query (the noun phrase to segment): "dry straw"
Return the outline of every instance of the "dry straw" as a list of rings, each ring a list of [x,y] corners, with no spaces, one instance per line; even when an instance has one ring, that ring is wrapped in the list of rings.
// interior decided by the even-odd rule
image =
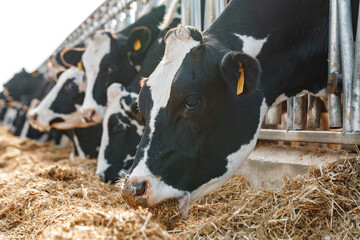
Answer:
[[[21,141],[0,129],[0,239],[168,239],[172,238],[183,239],[331,239],[360,239],[360,159],[340,159],[319,169],[311,169],[308,176],[295,179],[284,178],[284,186],[276,189],[256,190],[249,189],[244,178],[235,177],[220,189],[205,197],[191,208],[187,219],[181,219],[172,207],[164,204],[150,210],[133,210],[123,203],[118,191],[115,187],[101,182],[100,178],[95,175],[96,160],[77,158],[73,160],[68,159],[70,148],[58,149],[51,144],[38,144],[31,141]]]

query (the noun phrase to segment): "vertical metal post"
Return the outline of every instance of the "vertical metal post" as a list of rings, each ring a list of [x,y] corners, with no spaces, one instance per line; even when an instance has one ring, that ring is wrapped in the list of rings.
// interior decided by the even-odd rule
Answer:
[[[336,95],[335,92],[337,88],[338,77],[340,73],[340,57],[339,34],[339,28],[338,15],[337,0],[330,0],[329,23],[329,67],[328,71],[329,75],[328,80],[328,108],[329,124],[330,128],[342,128],[341,102],[341,96]]]
[[[216,17],[219,16],[224,9],[227,4],[227,1],[225,0],[215,0],[215,15]]]
[[[360,133],[360,5],[359,7],[358,19],[357,28],[356,45],[355,54],[355,58],[354,73],[352,87],[352,104],[351,108],[352,120],[352,130],[355,131],[359,131]]]
[[[191,5],[190,10],[190,25],[195,27],[201,31],[201,1],[199,0],[190,0]]]
[[[189,25],[190,23],[190,0],[182,0],[181,3],[181,23],[184,25]]]
[[[340,29],[340,41],[341,63],[343,75],[343,94],[344,98],[343,105],[343,128],[345,132],[351,132],[351,98],[352,88],[353,64],[353,39],[352,24],[351,15],[350,0],[338,0],[339,21]]]
[[[294,98],[292,97],[287,100],[287,130],[293,130],[293,110]]]
[[[208,0],[205,2],[204,25],[204,29],[207,29],[213,22],[216,18],[215,11],[215,0]]]
[[[309,94],[308,96],[307,113],[307,128],[319,128],[320,126],[320,115],[321,109],[320,111],[321,104],[320,99]]]
[[[293,109],[293,129],[296,130],[301,130],[305,128],[306,110],[306,102],[304,97],[302,96],[295,96],[293,102],[294,100]]]
[[[265,117],[265,124],[270,125],[277,125],[281,124],[282,108],[282,103],[281,103],[268,109],[268,111]]]

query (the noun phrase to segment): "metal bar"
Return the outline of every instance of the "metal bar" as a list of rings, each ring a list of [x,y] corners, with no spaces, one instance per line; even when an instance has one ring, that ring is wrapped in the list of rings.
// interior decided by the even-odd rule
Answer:
[[[261,129],[259,135],[259,139],[268,140],[294,141],[307,142],[329,143],[340,144],[360,144],[360,134],[352,133],[335,132],[327,131],[288,131],[284,130],[266,129]]]
[[[204,25],[204,29],[207,29],[213,22],[216,18],[215,11],[215,0],[208,0],[205,2]]]
[[[215,16],[218,17],[224,9],[227,4],[227,1],[225,0],[215,0]]]
[[[360,132],[360,4],[359,6],[358,21],[357,26],[356,47],[355,52],[355,56],[354,73],[352,85],[352,103],[351,110],[352,118],[351,116],[352,122],[352,130]]]
[[[344,98],[343,105],[343,128],[345,132],[351,132],[351,98],[352,86],[351,86],[353,71],[353,39],[352,24],[351,15],[350,0],[338,0],[339,21],[340,29],[340,43],[341,63],[343,75],[343,94]]]
[[[287,129],[289,130],[293,130],[293,104],[294,104],[293,102],[294,98],[289,98],[287,101]]]
[[[201,1],[197,0],[190,0],[191,5],[190,12],[190,25],[195,27],[196,28],[200,30],[202,30],[201,27]]]
[[[329,29],[329,65],[328,73],[329,71],[328,86],[328,106],[329,124],[330,128],[342,128],[341,102],[341,96],[336,95],[335,92],[337,88],[337,77],[340,73],[340,57],[339,34],[338,9],[337,8],[337,0],[330,0]]]
[[[265,117],[265,124],[268,125],[277,125],[281,124],[282,108],[282,103],[280,103],[268,109],[268,111]]]
[[[302,96],[295,96],[293,102],[294,100],[293,109],[293,129],[296,130],[301,130],[305,128],[306,110],[305,98]]]
[[[181,3],[181,23],[184,25],[189,25],[190,23],[190,0],[182,0]]]
[[[320,99],[309,94],[308,96],[307,113],[307,128],[319,128],[320,126],[320,115],[321,109],[320,111],[321,104]]]

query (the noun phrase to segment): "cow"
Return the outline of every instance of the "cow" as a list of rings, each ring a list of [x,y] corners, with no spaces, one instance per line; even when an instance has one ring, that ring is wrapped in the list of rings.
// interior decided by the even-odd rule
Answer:
[[[136,101],[140,87],[139,82],[142,77],[148,77],[160,61],[163,55],[165,48],[164,36],[169,29],[177,26],[180,22],[180,5],[174,1],[167,12],[167,18],[163,21],[162,26],[163,29],[159,34],[151,46],[142,63],[141,69],[128,87],[126,88],[119,83],[113,83],[107,90],[107,108],[103,122],[103,131],[101,144],[98,158],[97,173],[103,178],[105,182],[114,182],[120,177],[127,173],[133,162],[136,149],[143,131],[144,120],[138,116]]]
[[[87,80],[87,88],[83,105],[81,109],[83,117],[88,124],[94,124],[102,121],[106,110],[106,100],[107,102],[106,90],[108,86],[115,82],[119,82],[126,87],[130,84],[140,69],[143,61],[151,45],[157,37],[161,30],[159,26],[163,19],[165,14],[165,5],[163,4],[152,9],[151,11],[123,30],[115,34],[107,31],[99,31],[94,34],[90,41],[82,58]]]
[[[146,123],[145,130],[128,177],[122,191],[124,200],[133,207],[150,207],[169,199],[179,199],[179,209],[186,213],[192,203],[221,186],[233,176],[255,146],[262,121],[268,108],[286,98],[305,92],[322,95],[326,92],[327,74],[329,4],[328,0],[309,1],[252,0],[254,1],[233,0],[209,28],[203,33],[192,27],[180,26],[169,31],[165,37],[166,45],[164,57],[142,87],[138,100],[140,113],[144,116]]]
[[[107,89],[108,105],[104,118],[103,125],[103,129],[96,173],[102,177],[105,182],[110,182],[114,183],[118,178],[123,176],[129,169],[132,165],[137,148],[137,146],[143,133],[144,125],[142,118],[139,118],[136,112],[137,104],[136,105],[138,94],[136,93],[127,91],[126,88],[119,83],[114,83]]]
[[[90,127],[83,122],[81,113],[78,111],[83,102],[86,88],[86,82],[83,69],[73,66],[80,62],[81,62],[81,56],[85,49],[80,49],[64,49],[61,55],[68,69],[57,75],[58,79],[56,84],[38,106],[30,111],[29,116],[30,123],[36,128],[43,131],[48,131],[52,128],[63,130],[65,135],[66,135],[71,139],[73,146],[73,151],[70,157],[72,158],[75,156],[96,158],[98,155],[102,131],[102,125],[98,124]]]

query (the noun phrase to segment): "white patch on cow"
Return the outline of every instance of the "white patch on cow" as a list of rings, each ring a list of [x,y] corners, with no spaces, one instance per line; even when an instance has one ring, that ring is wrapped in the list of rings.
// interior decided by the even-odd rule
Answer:
[[[78,154],[79,157],[83,158],[87,157],[86,156],[79,143],[79,141],[75,133],[73,136],[73,138],[74,142],[76,150],[77,150]]]
[[[99,31],[94,36],[90,41],[82,57],[82,61],[86,70],[87,86],[85,97],[83,104],[81,108],[81,112],[85,112],[87,110],[92,109],[97,111],[99,119],[100,122],[105,114],[106,108],[107,107],[97,104],[93,96],[93,91],[96,79],[99,73],[100,69],[100,64],[105,55],[109,53],[111,49],[111,39],[106,33]]]
[[[190,194],[190,205],[194,203],[206,194],[211,192],[220,187],[225,183],[233,176],[234,176],[241,165],[247,158],[255,147],[258,137],[262,122],[267,111],[268,107],[264,98],[262,104],[260,108],[260,114],[259,123],[255,134],[252,140],[246,145],[241,146],[239,150],[235,152],[228,155],[227,160],[228,160],[227,167],[227,172],[223,175],[219,177],[215,178],[208,182],[204,184]]]
[[[28,120],[26,120],[24,124],[20,135],[20,139],[23,140],[27,138],[27,136],[30,126],[30,124]]]
[[[79,71],[76,67],[72,67],[62,73],[58,80],[56,84],[47,95],[40,103],[36,108],[29,110],[30,122],[34,127],[46,130],[50,130],[50,121],[56,118],[60,118],[64,119],[64,122],[57,123],[52,126],[59,129],[69,129],[77,127],[83,127],[88,126],[83,123],[82,119],[82,115],[79,109],[80,105],[75,105],[77,110],[69,114],[57,113],[50,109],[51,106],[58,96],[60,91],[68,79],[74,78],[73,82],[77,85],[80,92],[85,92],[86,88],[86,82],[83,81],[84,73],[83,71]],[[31,118],[35,113],[38,116],[36,121],[32,121]]]
[[[150,130],[149,137],[149,143],[144,150],[144,156],[133,170],[129,178],[129,183],[146,181],[150,184],[150,188],[146,192],[146,197],[148,201],[148,204],[153,205],[171,197],[179,197],[183,195],[184,191],[176,189],[164,183],[163,181],[152,174],[146,165],[146,162],[148,158],[148,151],[151,145],[152,137],[155,131],[155,123],[159,110],[167,105],[170,95],[171,86],[175,75],[182,63],[185,57],[190,51],[193,48],[200,45],[200,43],[191,38],[189,30],[183,26],[179,26],[167,39],[167,43],[164,56],[162,60],[148,79],[146,83],[150,89],[152,98],[153,106],[151,110],[149,125]]]
[[[234,35],[241,39],[243,43],[243,46],[242,51],[247,54],[253,57],[256,57],[260,52],[263,46],[266,42],[268,38],[269,37],[267,37],[263,39],[256,39],[250,36],[237,34],[238,33],[234,33]]]

